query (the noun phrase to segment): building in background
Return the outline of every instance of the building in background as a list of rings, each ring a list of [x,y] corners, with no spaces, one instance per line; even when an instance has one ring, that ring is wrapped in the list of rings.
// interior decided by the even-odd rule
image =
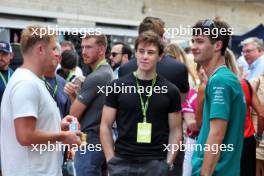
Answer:
[[[235,35],[240,35],[252,29],[261,23],[264,23],[264,14],[263,10],[264,4],[264,0],[173,0],[85,0],[58,0],[60,1],[47,0],[43,1],[39,0],[0,0],[0,39],[11,42],[15,42],[19,41],[19,35],[22,29],[31,24],[36,24],[47,25],[60,28],[67,28],[72,31],[75,28],[100,28],[102,32],[106,34],[111,42],[120,41],[120,40],[133,46],[134,39],[137,35],[137,27],[144,17],[149,16],[156,16],[161,18],[165,21],[167,29],[167,39],[174,41],[189,39],[189,35],[180,35],[174,30],[179,30],[180,27],[184,28],[191,27],[190,25],[200,19],[213,18],[219,18],[224,20],[231,24]],[[75,37],[69,34],[65,33],[60,38],[61,41],[65,38],[74,42],[78,44]]]

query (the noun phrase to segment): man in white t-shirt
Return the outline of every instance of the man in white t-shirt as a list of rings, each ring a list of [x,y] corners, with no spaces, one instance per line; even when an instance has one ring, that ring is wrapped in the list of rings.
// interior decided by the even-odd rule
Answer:
[[[48,67],[48,61],[56,59],[56,36],[40,33],[49,29],[38,26],[29,26],[22,32],[21,41],[21,49],[24,60],[24,64],[17,69],[8,83],[2,99],[1,114],[1,151],[2,171],[3,175],[8,176],[62,176],[61,168],[62,160],[62,154],[61,143],[68,144],[80,144],[80,140],[78,136],[81,132],[61,131],[62,130],[67,130],[69,124],[73,117],[67,116],[61,121],[59,110],[54,100],[46,88],[44,82],[40,79],[44,72]]]

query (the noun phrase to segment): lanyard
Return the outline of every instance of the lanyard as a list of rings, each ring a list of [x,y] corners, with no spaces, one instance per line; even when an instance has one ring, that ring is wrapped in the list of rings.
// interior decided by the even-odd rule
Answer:
[[[73,76],[75,74],[74,71],[70,71],[70,72],[66,79],[66,83],[67,81],[68,83]]]
[[[98,63],[93,71],[93,72],[97,70],[100,66],[106,64],[107,63],[105,59],[102,60]]]
[[[51,84],[47,81],[45,77],[43,75],[42,79],[44,82],[46,87],[51,94],[54,99],[58,90],[58,85],[56,77],[55,78],[55,87],[53,88]]]
[[[152,91],[151,93],[148,97],[147,95],[147,99],[145,103],[144,103],[141,93],[138,92],[139,88],[139,86],[140,86],[138,81],[137,72],[134,72],[135,78],[136,76],[136,81],[137,91],[140,97],[141,104],[141,108],[143,116],[143,123],[146,123],[147,121],[146,115],[149,103],[149,100],[152,95]],[[156,82],[157,76],[157,74],[155,74],[155,76],[152,80],[152,89],[150,90],[153,90],[153,88]]]
[[[5,86],[7,85],[7,83],[9,80],[11,76],[11,72],[8,68],[8,76],[7,81],[4,76],[0,71],[0,76]]]

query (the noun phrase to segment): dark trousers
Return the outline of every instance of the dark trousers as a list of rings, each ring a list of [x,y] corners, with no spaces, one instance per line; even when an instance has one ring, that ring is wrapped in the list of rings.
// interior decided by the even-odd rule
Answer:
[[[116,156],[113,157],[113,158],[109,160],[107,164],[109,173],[109,176],[168,176],[169,172],[169,167],[165,160],[132,160],[126,159]]]
[[[178,153],[175,160],[174,164],[174,168],[173,169],[170,173],[169,175],[172,176],[182,176],[183,170],[183,168],[184,154],[185,156],[184,151],[178,151]]]
[[[254,136],[252,135],[251,137],[245,138],[244,137],[243,151],[242,149],[241,163],[240,176],[255,176],[256,174],[256,142]]]

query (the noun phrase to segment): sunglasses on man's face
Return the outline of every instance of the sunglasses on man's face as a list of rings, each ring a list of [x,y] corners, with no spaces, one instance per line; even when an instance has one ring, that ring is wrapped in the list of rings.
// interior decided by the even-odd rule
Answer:
[[[119,54],[124,54],[122,53],[112,52],[111,55],[113,57],[115,57]]]

